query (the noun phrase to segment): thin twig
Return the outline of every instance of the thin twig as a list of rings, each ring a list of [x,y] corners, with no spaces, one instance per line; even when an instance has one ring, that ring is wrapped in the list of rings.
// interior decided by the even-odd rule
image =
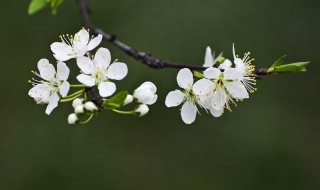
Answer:
[[[118,40],[117,39],[115,35],[111,35],[106,33],[101,29],[97,27],[92,23],[89,15],[90,11],[89,7],[86,1],[87,0],[76,0],[77,4],[79,7],[81,16],[85,27],[90,29],[91,33],[96,35],[101,34],[103,37],[103,39],[113,44],[124,52],[130,56],[152,68],[158,69],[165,68],[176,68],[180,69],[184,68],[188,68],[192,70],[205,70],[208,68],[196,65],[182,64],[160,59],[156,57],[155,57],[148,53],[134,49],[122,42]],[[255,77],[258,78],[262,75],[267,75],[267,69],[263,68],[255,71]]]

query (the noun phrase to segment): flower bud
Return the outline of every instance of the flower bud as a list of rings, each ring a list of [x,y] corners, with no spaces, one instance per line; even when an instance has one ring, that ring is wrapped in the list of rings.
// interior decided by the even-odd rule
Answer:
[[[80,98],[76,98],[74,101],[73,99],[72,106],[75,108],[80,105],[84,105],[83,104],[84,99]]]
[[[136,113],[138,117],[141,117],[145,115],[149,112],[149,107],[147,105],[143,104],[141,105],[140,105],[135,109],[135,113]]]
[[[133,99],[133,96],[129,94],[128,94],[123,104],[123,106],[127,105],[131,103],[132,103]]]
[[[84,107],[83,105],[80,105],[76,106],[74,110],[75,110],[75,112],[77,115],[82,114],[85,112]]]
[[[143,84],[134,91],[133,97],[137,99],[139,103],[150,105],[154,104],[157,100],[158,96],[155,94],[157,90],[156,86],[151,82],[144,82]]]
[[[75,125],[79,119],[77,115],[74,113],[73,113],[69,115],[68,118],[68,124],[71,125]]]
[[[92,102],[87,102],[84,104],[84,108],[88,111],[93,112],[98,110],[98,107]]]

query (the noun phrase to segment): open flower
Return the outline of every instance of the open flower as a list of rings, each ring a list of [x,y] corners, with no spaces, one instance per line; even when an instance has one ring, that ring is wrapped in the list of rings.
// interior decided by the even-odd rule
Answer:
[[[98,46],[101,43],[102,39],[102,35],[99,34],[97,37],[90,39],[89,33],[86,29],[81,29],[80,31],[73,36],[65,35],[60,36],[62,42],[56,42],[51,45],[51,49],[54,54],[54,56],[57,60],[62,61],[66,61],[72,58],[74,58],[85,55],[87,52],[92,50]]]
[[[205,108],[210,109],[211,114],[216,117],[221,116],[223,112],[225,107],[230,110],[229,102],[236,104],[233,99],[240,100],[246,99],[250,97],[244,85],[239,79],[242,75],[239,69],[233,68],[226,68],[222,73],[220,69],[211,67],[204,71],[205,78],[198,81],[193,85],[193,90],[195,94],[199,96],[202,101]]]
[[[189,69],[185,68],[180,70],[177,76],[177,81],[179,86],[183,89],[185,89],[183,91],[177,90],[169,92],[166,98],[165,103],[167,107],[175,107],[179,105],[184,102],[184,103],[181,110],[181,115],[182,119],[186,124],[190,124],[194,122],[196,118],[197,111],[198,111],[196,104],[197,102],[201,107],[201,105],[198,98],[194,93],[192,89],[193,83],[193,75],[192,73]]]
[[[127,65],[124,63],[117,62],[110,64],[111,60],[111,56],[109,50],[105,48],[100,48],[96,53],[93,60],[87,57],[83,56],[77,58],[77,63],[78,67],[82,70],[83,74],[78,75],[77,78],[78,81],[83,84],[90,87],[97,85],[98,87],[100,96],[104,97],[108,97],[112,95],[116,91],[116,87],[115,83],[111,82],[110,83],[110,79],[115,80],[121,80],[127,75],[128,71]]]
[[[33,72],[34,74],[43,79],[44,80],[34,80],[29,82],[35,86],[28,92],[29,96],[35,99],[37,103],[48,104],[46,110],[46,114],[50,115],[53,109],[57,107],[60,99],[58,92],[63,98],[67,95],[70,88],[70,84],[66,81],[68,78],[70,71],[66,64],[62,62],[58,62],[57,67],[57,73],[53,65],[49,63],[48,59],[41,59],[38,63],[38,68],[40,73]]]
[[[252,86],[255,85],[256,85],[256,80],[254,76],[254,74],[255,66],[251,64],[254,59],[250,59],[250,52],[246,53],[242,59],[237,56],[236,56],[234,43],[233,45],[233,52],[234,62],[236,67],[235,68],[239,69],[242,74],[239,79],[245,86],[248,91],[252,93],[257,90]]]
[[[157,100],[158,97],[157,94],[155,94],[157,90],[156,86],[151,82],[145,82],[135,90],[133,94],[133,97],[137,99],[139,103],[146,104],[146,105],[150,105],[154,104]]]

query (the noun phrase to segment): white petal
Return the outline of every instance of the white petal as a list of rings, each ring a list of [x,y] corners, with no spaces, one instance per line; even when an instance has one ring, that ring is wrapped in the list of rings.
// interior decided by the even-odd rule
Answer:
[[[49,103],[46,109],[45,113],[48,115],[50,115],[54,108],[55,109],[58,105],[59,99],[60,99],[57,93],[55,93],[50,97],[49,102]]]
[[[97,47],[101,42],[103,37],[102,36],[100,33],[98,36],[90,40],[89,44],[88,45],[88,51],[90,51]]]
[[[179,90],[177,90],[169,92],[167,96],[166,95],[165,105],[168,107],[175,107],[181,104],[183,101],[185,97],[185,94]]]
[[[204,72],[204,76],[209,79],[217,79],[219,78],[221,73],[220,69],[211,67],[211,68],[206,69]]]
[[[243,78],[243,74],[241,69],[237,68],[230,68],[226,69],[223,73],[224,75],[224,79],[227,80],[241,80]]]
[[[184,89],[188,89],[192,87],[193,83],[193,76],[192,72],[189,69],[185,68],[180,70],[177,76],[177,81],[179,86]]]
[[[87,86],[91,87],[95,85],[95,78],[92,77],[85,74],[81,74],[77,76],[77,80],[81,83]]]
[[[200,106],[206,109],[210,109],[211,108],[212,96],[211,94],[206,94],[204,95],[198,95],[197,102]]]
[[[77,64],[79,68],[84,72],[82,73],[89,74],[93,74],[95,70],[95,68],[94,64],[90,58],[83,56],[81,56],[77,58]]]
[[[230,82],[226,84],[225,85],[230,94],[235,98],[240,99],[242,99],[249,98],[249,94],[246,89],[244,85],[239,81],[234,81],[236,82]]]
[[[212,67],[214,64],[213,56],[212,55],[212,51],[210,47],[208,46],[206,50],[205,58],[205,62],[203,66],[206,67]]]
[[[66,61],[72,58],[73,56],[72,57],[73,52],[72,47],[64,43],[60,42],[56,42],[52,44],[51,44],[50,48],[54,54],[55,58],[60,61]]]
[[[38,67],[40,74],[41,78],[46,79],[44,80],[52,81],[55,77],[56,72],[54,66],[52,64],[51,65],[47,59],[41,59],[38,63]]]
[[[70,85],[69,82],[65,81],[60,85],[59,89],[60,87],[60,93],[62,97],[68,96],[67,95],[70,89]]]
[[[158,97],[158,95],[154,94],[154,95],[144,102],[144,104],[151,105],[152,105],[157,101]]]
[[[148,89],[149,89],[154,93],[156,93],[157,89],[157,88],[154,84],[154,83],[148,81],[146,82],[145,82],[139,86],[136,90],[137,91]]]
[[[109,68],[108,69],[107,78],[115,80],[122,80],[128,73],[128,69],[126,64],[124,63],[118,62],[114,62],[116,63],[111,64]]]
[[[210,109],[210,113],[215,117],[219,117],[223,114],[224,110],[223,108],[219,110],[214,109]]]
[[[224,89],[220,89],[219,91],[214,91],[213,95],[212,96],[212,103],[211,108],[218,110],[222,109],[226,103],[227,99],[227,97],[226,93]]]
[[[107,69],[109,67],[111,60],[111,55],[109,50],[105,48],[99,48],[96,53],[93,61],[95,65],[96,68],[103,69]]]
[[[226,59],[220,66],[219,64],[219,69],[223,69],[224,70],[231,67],[232,66],[232,62],[228,59]]]
[[[50,95],[51,91],[55,90],[55,88],[47,84],[39,84],[33,87],[33,88],[29,90],[28,95],[33,98],[37,98],[42,99],[48,97]]]
[[[215,88],[215,84],[211,81],[207,79],[201,79],[197,81],[193,86],[193,92],[197,95],[204,95],[208,93],[214,89]]]
[[[237,68],[238,67],[243,67],[244,65],[244,63],[242,59],[240,58],[235,58],[234,62]]]
[[[100,96],[104,97],[108,97],[112,95],[116,90],[116,86],[115,83],[111,82],[103,82],[101,83],[100,83],[98,87]]]
[[[57,68],[57,75],[56,77],[57,79],[62,81],[63,80],[67,80],[70,73],[70,70],[65,63],[60,61],[59,63],[58,61]]]
[[[88,50],[87,47],[89,40],[89,34],[87,30],[83,29],[82,29],[77,33],[75,34],[73,42],[73,48],[76,53],[80,56],[85,54],[87,51]]]
[[[190,124],[194,122],[196,118],[197,110],[197,108],[195,104],[189,101],[188,101],[184,103],[181,110],[181,115],[182,119],[186,124]]]

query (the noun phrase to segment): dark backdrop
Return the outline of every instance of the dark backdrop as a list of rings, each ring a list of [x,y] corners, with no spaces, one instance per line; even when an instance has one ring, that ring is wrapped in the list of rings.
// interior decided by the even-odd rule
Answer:
[[[65,0],[56,16],[52,16],[49,10],[44,10],[33,16],[27,16],[28,1],[1,1],[0,17],[1,21],[0,40],[1,63],[0,126],[0,190],[39,189],[43,190],[72,189],[150,189],[231,190],[238,189],[249,190],[318,189],[320,184],[319,158],[320,160],[319,97],[320,88],[319,79],[319,16],[319,2],[308,0],[199,0],[195,1],[187,0],[90,0],[93,21],[102,28],[136,48],[150,52],[159,57],[188,64],[202,64],[206,45],[223,52],[228,57],[232,57],[231,46],[235,43],[239,54],[251,51],[257,67],[267,67],[279,57],[285,54],[289,55],[289,61],[312,61],[306,73],[290,74],[278,76],[268,76],[258,82],[258,91],[231,113],[227,112],[223,117],[217,119],[203,113],[191,127],[182,123],[178,109],[167,109],[164,104],[166,94],[177,87],[175,79],[178,70],[170,69],[152,70],[129,57],[105,41],[102,45],[110,49],[114,58],[118,58],[129,65],[129,74],[125,80],[117,83],[120,90],[128,89],[132,90],[147,79],[158,85],[159,100],[151,109],[150,113],[142,119],[129,116],[118,115],[107,111],[103,112],[88,125],[71,127],[67,125],[67,116],[72,110],[70,105],[60,105],[49,118],[44,112],[45,107],[37,106],[33,100],[26,95],[31,86],[26,82],[33,76],[30,70],[34,70],[39,59],[44,57],[54,60],[48,45],[57,40],[60,34],[77,32],[82,26],[77,7],[73,1]]]

